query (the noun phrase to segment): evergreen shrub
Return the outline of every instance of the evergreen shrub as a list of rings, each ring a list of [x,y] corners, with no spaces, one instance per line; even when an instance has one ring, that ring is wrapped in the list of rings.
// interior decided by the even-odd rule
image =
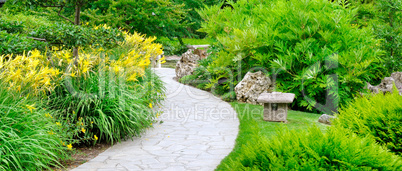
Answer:
[[[380,144],[384,145],[393,152],[400,155],[402,154],[402,110],[402,97],[398,93],[390,94],[384,94],[386,95],[380,94],[359,98],[342,108],[339,113],[338,118],[335,122],[336,126],[347,128],[361,136],[369,136],[375,139]]]
[[[347,129],[331,128],[324,133],[318,127],[312,127],[305,131],[296,130],[290,131],[286,129],[278,131],[278,135],[269,139],[263,136],[257,137],[259,143],[246,145],[241,149],[242,155],[225,166],[227,170],[319,170],[400,170],[402,167],[402,161],[400,157],[389,152],[370,138],[361,138]]]

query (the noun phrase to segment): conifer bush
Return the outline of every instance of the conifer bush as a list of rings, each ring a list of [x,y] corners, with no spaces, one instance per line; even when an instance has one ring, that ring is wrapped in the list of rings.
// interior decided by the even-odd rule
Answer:
[[[397,93],[392,94],[380,94],[363,97],[355,100],[341,109],[335,121],[335,126],[347,128],[361,136],[369,136],[375,139],[380,144],[384,145],[393,152],[400,155],[402,154],[402,110],[402,97]]]
[[[398,170],[402,169],[402,158],[389,152],[383,147],[378,145],[370,138],[361,138],[347,129],[337,128],[331,128],[324,133],[318,127],[312,127],[305,131],[296,130],[290,131],[286,129],[278,131],[278,135],[270,138],[262,137],[257,137],[259,143],[255,144],[248,144],[242,148],[242,155],[225,166],[225,170],[318,170]]]
[[[218,57],[207,67],[209,72],[216,73],[210,81],[212,85],[217,85],[219,77],[234,78],[233,81],[220,86],[229,88],[231,84],[235,85],[249,70],[261,69],[267,71],[269,75],[276,78],[276,91],[296,93],[296,99],[293,105],[293,109],[331,113],[337,110],[338,104],[345,104],[361,91],[367,82],[374,82],[381,78],[386,72],[386,66],[382,65],[382,53],[380,41],[376,39],[371,28],[359,28],[353,22],[357,14],[356,10],[325,0],[306,0],[302,1],[296,0],[283,1],[273,0],[264,1],[256,0],[240,0],[232,4],[233,8],[226,8],[222,9],[218,6],[206,7],[198,12],[205,21],[202,25],[201,31],[206,32],[209,36],[217,39],[222,45],[222,50],[218,53]],[[226,68],[226,70],[217,70],[214,68]]]

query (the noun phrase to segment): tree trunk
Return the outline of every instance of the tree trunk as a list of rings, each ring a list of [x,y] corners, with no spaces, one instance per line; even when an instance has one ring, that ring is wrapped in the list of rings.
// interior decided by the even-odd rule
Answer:
[[[74,25],[80,25],[80,18],[81,4],[76,4],[75,12]],[[73,55],[76,59],[76,63],[78,59],[78,49],[79,48],[75,47],[73,49]]]
[[[184,43],[181,37],[182,36],[177,36],[178,39],[181,46],[184,46]]]

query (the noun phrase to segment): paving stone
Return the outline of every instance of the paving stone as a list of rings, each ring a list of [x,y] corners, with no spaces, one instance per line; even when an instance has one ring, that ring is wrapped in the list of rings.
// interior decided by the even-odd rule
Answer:
[[[136,137],[116,144],[90,161],[74,169],[75,171],[90,170],[157,170],[176,171],[195,170],[200,171],[214,170],[221,160],[230,153],[234,146],[238,131],[239,122],[235,110],[227,103],[222,101],[210,93],[188,86],[183,85],[172,79],[175,75],[174,69],[154,69],[164,82],[167,89],[167,95],[162,107],[160,109],[165,112],[157,119],[163,124],[155,123],[153,128],[148,129],[141,137]]]

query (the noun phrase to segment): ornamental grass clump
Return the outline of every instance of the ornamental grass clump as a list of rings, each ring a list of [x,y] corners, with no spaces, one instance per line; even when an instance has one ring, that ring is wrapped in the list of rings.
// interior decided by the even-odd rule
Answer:
[[[150,58],[154,56],[162,54],[161,45],[152,43],[156,38],[146,38],[142,35],[136,33],[132,34],[124,33],[126,37],[124,42],[119,43],[120,48],[109,51],[101,49],[92,49],[88,52],[82,52],[77,59],[73,58],[71,53],[67,51],[61,51],[53,55],[53,62],[60,70],[64,68],[65,72],[61,82],[49,96],[47,105],[54,111],[56,119],[61,121],[64,125],[63,131],[70,139],[69,143],[77,145],[82,144],[91,144],[98,141],[112,142],[134,136],[137,136],[147,128],[151,126],[154,121],[157,112],[152,109],[149,104],[158,105],[163,98],[164,90],[163,85],[159,78],[148,68],[151,62]]]
[[[318,127],[312,127],[305,131],[296,130],[290,131],[285,129],[278,132],[278,136],[275,136],[269,139],[262,136],[257,138],[259,143],[255,144],[249,144],[241,149],[243,154],[225,166],[225,170],[318,170],[398,170],[402,169],[402,158],[387,151],[384,147],[380,146],[370,138],[364,137],[360,137],[346,129],[340,128],[330,128],[324,134]]]
[[[356,99],[351,103],[341,109],[334,123],[337,127],[343,127],[351,130],[362,137],[368,136],[376,140],[380,144],[384,145],[391,151],[399,155],[402,155],[402,102],[402,97],[397,93],[390,94],[388,93],[384,95],[381,92],[380,94],[372,95]],[[393,92],[398,92],[395,88]]]
[[[25,90],[17,91],[6,88],[6,87],[11,86],[4,80],[0,78],[0,162],[0,170],[51,170],[51,167],[61,167],[59,158],[60,159],[66,158],[66,148],[62,146],[63,135],[56,134],[59,127],[53,119],[48,117],[50,111],[40,108],[40,101],[32,96],[29,97],[21,92],[26,92]]]

